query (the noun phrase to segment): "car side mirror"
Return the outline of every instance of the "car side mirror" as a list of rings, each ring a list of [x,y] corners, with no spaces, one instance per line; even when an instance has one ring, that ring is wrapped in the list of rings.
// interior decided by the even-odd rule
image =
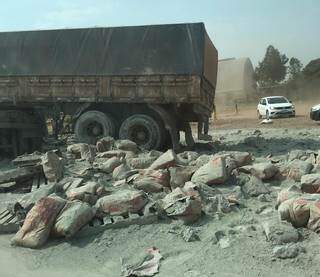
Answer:
[[[290,103],[293,103],[291,102],[293,101],[289,100]]]

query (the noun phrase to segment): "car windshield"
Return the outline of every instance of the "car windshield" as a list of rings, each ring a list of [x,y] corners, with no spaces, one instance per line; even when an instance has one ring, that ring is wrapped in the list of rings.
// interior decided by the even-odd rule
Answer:
[[[277,104],[284,103],[288,103],[288,100],[286,98],[282,97],[275,97],[271,98],[268,98],[268,103],[271,104]]]

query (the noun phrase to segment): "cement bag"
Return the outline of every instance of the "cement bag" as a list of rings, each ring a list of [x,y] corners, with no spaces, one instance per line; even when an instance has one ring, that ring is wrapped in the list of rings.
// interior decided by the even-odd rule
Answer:
[[[95,161],[96,151],[96,147],[92,145],[84,144],[83,143],[80,149],[81,153],[81,159],[84,159],[90,163],[93,163],[94,159]]]
[[[310,205],[310,217],[307,226],[307,228],[317,233],[319,233],[320,231],[320,201],[315,201],[311,204]]]
[[[120,166],[122,163],[122,161],[117,157],[112,157],[105,162],[99,165],[99,169],[104,172],[108,174],[112,173],[116,167]]]
[[[221,184],[225,182],[227,178],[227,174],[225,158],[223,157],[218,157],[216,158],[211,160],[206,164],[199,168],[193,175],[191,179],[192,182],[197,183],[203,183],[208,185],[215,184]]]
[[[98,198],[97,192],[99,188],[100,187],[98,183],[90,181],[83,186],[71,189],[66,192],[67,199],[71,201],[74,200],[79,200],[93,205],[96,201]]]
[[[184,186],[186,182],[190,181],[192,175],[195,171],[196,170],[195,167],[189,167],[191,166],[187,167],[173,167],[169,169],[170,173],[170,185],[172,189],[176,188],[177,187],[182,187]]]
[[[301,196],[301,192],[297,186],[294,185],[290,187],[282,190],[278,193],[276,204],[276,208],[279,207],[280,204],[290,199],[297,198]]]
[[[48,151],[50,152],[45,153],[42,158],[42,163],[43,171],[45,176],[49,182],[55,183],[61,180],[63,176],[63,165],[62,160],[52,151]]]
[[[169,172],[166,170],[147,170],[141,174],[136,178],[134,180],[133,184],[136,189],[146,191],[144,192],[150,193],[154,193],[162,191],[164,187],[169,187]]]
[[[177,161],[177,157],[173,150],[170,149],[164,153],[158,158],[153,162],[149,168],[153,170],[171,168],[169,167],[175,166]]]
[[[99,211],[105,214],[116,215],[124,215],[130,213],[137,213],[141,211],[143,207],[147,204],[148,200],[145,194],[141,191],[126,189],[122,189],[109,195],[103,197],[98,200],[95,206]]]
[[[67,202],[67,203],[61,211],[56,220],[53,228],[52,233],[56,236],[61,237],[65,237],[69,238],[73,236],[95,216],[95,210],[87,204],[80,201]]]
[[[136,169],[145,169],[149,167],[157,158],[157,157],[146,155],[142,155],[136,158],[133,158],[129,160],[128,159],[128,164],[129,164],[131,168]]]
[[[312,202],[309,201],[302,198],[297,198],[295,199],[290,199],[284,202],[279,206],[278,211],[281,220],[285,220],[291,223],[295,227],[305,227],[307,224],[309,220],[310,214],[310,207]]]
[[[125,163],[124,163],[115,168],[112,174],[113,179],[116,180],[122,180],[127,178],[129,173],[131,170],[131,168]]]
[[[302,192],[307,193],[312,193],[310,194],[316,193],[320,193],[320,174],[308,174],[301,177],[301,188]]]
[[[11,242],[13,246],[14,245],[31,248],[37,248],[45,244],[49,236],[54,223],[57,216],[66,203],[64,199],[57,197],[45,197],[38,201],[34,206],[28,213],[26,217],[23,225],[13,238]]]
[[[111,150],[114,144],[114,139],[111,137],[106,137],[99,139],[96,144],[97,153],[98,152],[103,152]]]
[[[115,147],[120,150],[129,151],[131,151],[135,153],[138,151],[138,148],[136,143],[132,141],[128,140],[117,140],[115,143]]]

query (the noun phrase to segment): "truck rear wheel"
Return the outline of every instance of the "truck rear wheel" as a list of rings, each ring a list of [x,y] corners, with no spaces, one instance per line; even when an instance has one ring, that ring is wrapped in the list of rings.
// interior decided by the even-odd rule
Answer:
[[[135,142],[142,148],[148,150],[154,149],[158,149],[162,146],[163,140],[163,133],[159,123],[151,117],[146,115],[140,114],[136,114],[138,115],[133,115],[129,117],[122,123],[120,127],[119,134],[120,139],[128,139]]]
[[[115,133],[115,127],[113,119],[108,115],[104,114],[103,112],[97,111],[87,111],[80,116],[76,122],[74,131],[76,136],[79,141],[84,143],[95,144],[98,139],[102,137],[110,136],[114,137]]]

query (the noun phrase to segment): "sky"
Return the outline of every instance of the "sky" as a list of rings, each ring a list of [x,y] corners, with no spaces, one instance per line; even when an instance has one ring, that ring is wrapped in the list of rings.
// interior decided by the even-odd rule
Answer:
[[[255,65],[262,60],[266,49],[269,44],[273,45],[290,58],[294,56],[302,61],[305,66],[311,59],[320,58],[320,0],[15,0],[2,0],[0,7],[0,31],[9,31],[64,28],[121,26],[194,22],[204,22],[210,37],[218,50],[220,59],[234,57],[249,57]]]

